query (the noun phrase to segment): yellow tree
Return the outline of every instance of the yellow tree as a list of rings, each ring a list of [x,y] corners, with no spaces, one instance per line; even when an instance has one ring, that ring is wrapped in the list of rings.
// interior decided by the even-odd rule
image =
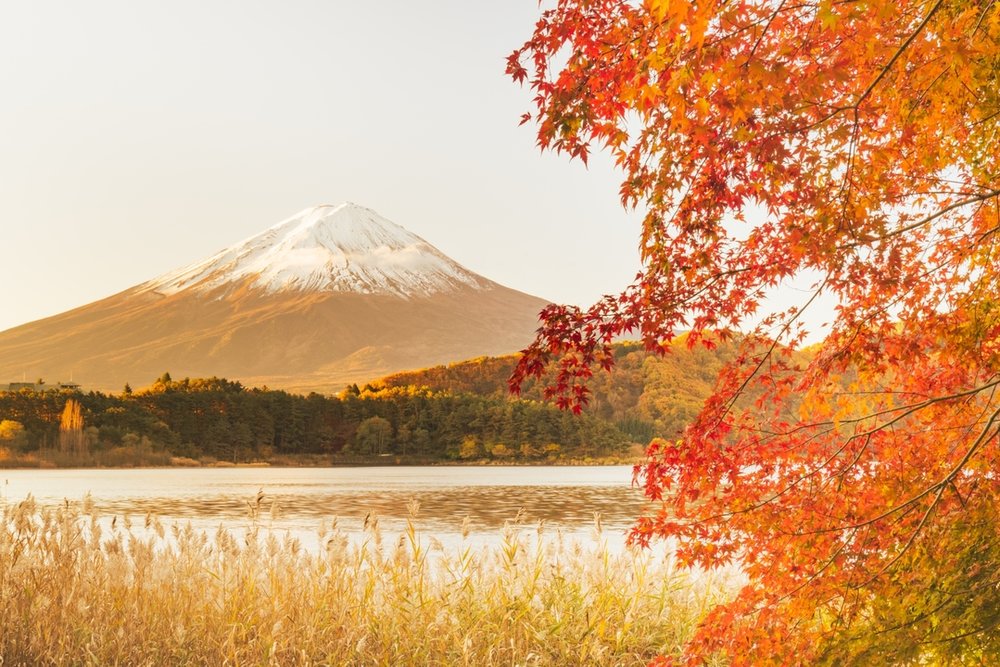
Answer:
[[[609,151],[622,171],[621,200],[646,211],[639,244],[645,269],[630,288],[587,309],[553,306],[544,311],[544,327],[512,376],[512,387],[555,366],[550,394],[565,408],[583,407],[593,367],[611,368],[611,339],[625,331],[638,332],[648,349],[666,353],[677,332],[690,329],[689,344],[711,346],[738,331],[739,355],[721,371],[713,393],[679,442],[654,441],[637,477],[659,509],[641,519],[631,537],[642,544],[657,536],[675,536],[684,561],[709,566],[737,560],[750,578],[736,600],[711,612],[685,653],[693,664],[720,650],[736,664],[791,664],[813,661],[1000,660],[1000,566],[996,514],[1000,499],[1000,302],[1000,149],[1000,4],[993,0],[808,0],[641,0],[560,0],[542,13],[531,38],[508,58],[508,73],[534,90],[534,109],[522,119],[536,122],[539,145],[584,160],[595,147]],[[823,293],[837,300],[829,334],[808,361],[793,354],[806,335],[801,314]],[[803,273],[817,276],[812,295],[797,308],[765,313],[764,293]]]
[[[80,403],[72,398],[67,400],[60,418],[59,440],[61,452],[77,455],[85,453],[86,443],[83,430],[84,422]]]

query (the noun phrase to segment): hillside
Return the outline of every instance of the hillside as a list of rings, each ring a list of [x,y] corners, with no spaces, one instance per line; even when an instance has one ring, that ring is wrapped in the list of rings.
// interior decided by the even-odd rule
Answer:
[[[614,423],[636,440],[647,441],[654,436],[676,438],[695,415],[708,395],[723,364],[732,359],[735,352],[731,345],[721,345],[714,350],[687,347],[686,338],[682,336],[673,342],[670,353],[661,356],[646,352],[639,343],[620,343],[615,346],[615,367],[611,373],[597,372],[592,385],[593,396],[586,412]],[[507,381],[517,361],[516,354],[497,357],[482,357],[458,363],[389,375],[378,382],[387,387],[415,386],[454,392],[469,392],[488,395],[504,395],[508,392]],[[522,389],[522,398],[542,401],[541,385],[533,382]]]

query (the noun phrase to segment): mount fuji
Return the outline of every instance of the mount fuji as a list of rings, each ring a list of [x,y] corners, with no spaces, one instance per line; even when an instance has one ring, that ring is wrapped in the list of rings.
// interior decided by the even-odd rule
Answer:
[[[352,382],[363,382],[397,371],[516,351],[530,342],[545,300],[504,287],[456,263],[423,239],[369,209],[350,203],[312,207],[212,256],[96,302],[50,317],[0,332],[0,384],[29,375],[54,382],[72,377],[85,388],[119,392],[126,382],[143,387],[167,370],[175,377],[224,376],[247,384],[301,391],[335,391]]]
[[[369,209],[348,202],[338,206],[324,205],[308,209],[241,243],[220,252],[206,260],[165,275],[139,287],[167,295],[190,289],[207,292],[233,286],[247,285],[271,293],[285,291],[381,294],[406,298],[418,298],[468,287],[491,288],[491,283],[454,262],[424,240]]]

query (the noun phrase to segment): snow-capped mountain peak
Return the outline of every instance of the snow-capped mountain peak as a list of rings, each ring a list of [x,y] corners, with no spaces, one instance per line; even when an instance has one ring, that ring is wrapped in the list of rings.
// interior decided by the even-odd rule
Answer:
[[[322,205],[309,208],[246,240],[222,251],[205,260],[164,275],[141,286],[144,291],[172,294],[186,290],[211,291],[248,284],[268,292],[291,291],[319,291],[393,295],[406,298],[453,291],[464,286],[488,287],[490,282],[459,265],[421,238],[365,207],[347,202],[337,205]]]

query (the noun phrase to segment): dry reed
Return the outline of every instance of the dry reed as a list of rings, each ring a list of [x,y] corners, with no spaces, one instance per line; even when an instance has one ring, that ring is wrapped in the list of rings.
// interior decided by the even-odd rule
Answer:
[[[709,606],[729,592],[731,577],[690,577],[675,568],[671,559],[648,552],[609,551],[597,520],[592,544],[569,543],[556,534],[513,521],[503,529],[499,544],[443,546],[417,533],[414,506],[405,532],[387,541],[375,520],[368,521],[362,536],[350,536],[336,526],[320,528],[319,550],[303,548],[297,540],[260,529],[260,519],[252,518],[240,538],[223,529],[212,535],[179,524],[166,526],[151,516],[139,527],[126,520],[100,520],[88,502],[41,509],[31,498],[3,506],[0,521],[0,659],[6,665],[638,665],[661,653],[674,653]]]

